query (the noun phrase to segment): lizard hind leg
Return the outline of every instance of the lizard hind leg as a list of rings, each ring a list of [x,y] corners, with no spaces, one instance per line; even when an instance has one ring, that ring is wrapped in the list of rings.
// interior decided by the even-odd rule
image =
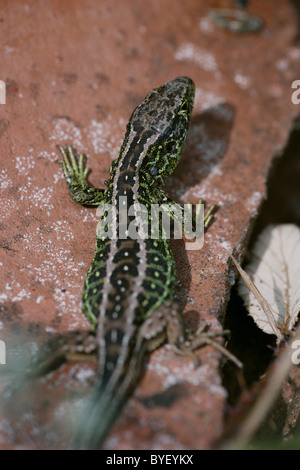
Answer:
[[[197,331],[188,334],[186,339],[178,345],[173,344],[173,348],[176,353],[182,355],[191,355],[196,368],[199,364],[199,360],[194,351],[204,346],[209,345],[220,351],[222,355],[226,357],[237,365],[237,367],[242,368],[243,366],[241,362],[229,351],[218,342],[213,339],[214,338],[228,335],[230,330],[209,331],[209,325],[205,322]]]
[[[98,353],[98,346],[94,332],[88,331],[74,331],[64,334],[55,336],[48,341],[45,345],[28,364],[22,364],[21,370],[12,370],[13,376],[9,384],[4,388],[4,396],[10,396],[23,386],[26,381],[43,376],[56,369],[64,363],[68,361],[96,361]]]
[[[70,361],[82,361],[95,360],[97,359],[98,345],[94,332],[88,331],[74,331],[56,336],[50,339],[43,350],[37,357],[33,364],[29,369],[27,373],[29,377],[34,376],[42,376],[55,369],[62,363]]]
[[[146,340],[148,345],[147,349],[151,351],[155,349],[166,339],[173,349],[178,354],[191,356],[196,367],[199,361],[194,351],[206,345],[210,345],[216,348],[232,361],[241,369],[242,365],[240,361],[213,338],[226,335],[228,331],[224,330],[213,332],[208,331],[209,325],[206,323],[199,328],[196,332],[185,333],[184,324],[179,304],[174,301],[168,301],[163,304],[156,310],[150,316],[143,324],[140,329],[139,336],[140,345],[143,337]]]

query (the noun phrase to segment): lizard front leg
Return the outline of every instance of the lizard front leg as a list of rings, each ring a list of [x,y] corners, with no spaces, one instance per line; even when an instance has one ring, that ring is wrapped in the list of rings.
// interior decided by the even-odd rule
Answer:
[[[86,182],[86,179],[89,172],[89,168],[85,166],[85,158],[83,153],[80,153],[79,156],[75,155],[74,149],[69,145],[65,147],[59,146],[58,147],[63,159],[61,162],[64,175],[68,184],[70,195],[74,201],[85,206],[99,206],[104,200],[104,194],[105,190],[89,186]]]

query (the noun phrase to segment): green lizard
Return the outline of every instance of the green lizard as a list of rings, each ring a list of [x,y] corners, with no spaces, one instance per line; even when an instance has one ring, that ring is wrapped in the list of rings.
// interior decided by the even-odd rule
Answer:
[[[172,173],[180,158],[186,137],[194,100],[194,83],[188,77],[179,77],[151,91],[134,111],[127,126],[126,134],[117,159],[112,163],[106,189],[98,189],[87,185],[86,178],[89,170],[85,166],[83,154],[76,156],[71,146],[58,147],[62,155],[62,166],[72,199],[78,203],[89,206],[111,205],[112,238],[105,237],[104,233],[108,226],[106,209],[102,213],[97,234],[95,254],[85,281],[82,298],[83,311],[95,332],[74,332],[53,339],[33,375],[39,374],[80,352],[84,354],[97,354],[98,362],[95,384],[81,421],[72,438],[71,448],[82,449],[95,449],[102,445],[107,433],[139,379],[144,355],[167,340],[178,353],[189,354],[202,345],[215,343],[210,338],[224,333],[209,333],[202,329],[186,338],[180,308],[174,299],[175,279],[175,265],[168,239],[161,235],[156,239],[139,236],[133,238],[128,234],[120,239],[119,234],[122,224],[119,203],[120,197],[127,197],[127,206],[133,208],[131,214],[127,213],[125,223],[140,229],[144,226],[139,205],[143,203],[149,220],[151,204],[158,204],[168,208],[174,204],[161,188],[163,181]],[[205,218],[206,226],[212,216],[210,212]]]

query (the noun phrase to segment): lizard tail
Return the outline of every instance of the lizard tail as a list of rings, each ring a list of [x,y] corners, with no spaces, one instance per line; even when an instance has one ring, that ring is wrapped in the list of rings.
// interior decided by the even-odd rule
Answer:
[[[137,342],[126,373],[122,375],[113,387],[106,387],[96,386],[92,392],[92,395],[84,411],[79,424],[71,440],[71,449],[85,450],[95,450],[101,448],[106,436],[112,425],[119,415],[128,398],[135,387],[136,383],[140,376],[142,368],[144,348],[138,340]]]
[[[102,447],[103,442],[111,426],[118,416],[125,403],[126,399],[125,397],[116,392],[115,394],[102,392],[100,396],[94,390],[90,399],[83,413],[81,420],[71,440],[70,448],[78,450],[96,450]]]

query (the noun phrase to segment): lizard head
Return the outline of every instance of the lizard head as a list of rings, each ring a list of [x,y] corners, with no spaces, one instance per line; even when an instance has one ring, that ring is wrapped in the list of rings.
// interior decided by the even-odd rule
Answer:
[[[193,81],[187,77],[178,77],[149,92],[142,103],[135,109],[130,119],[128,126],[128,135],[133,134],[139,137],[137,144],[140,148],[139,152],[140,158],[136,164],[136,168],[139,172],[140,176],[150,185],[156,185],[161,183],[166,177],[172,173],[180,158],[186,137],[193,104],[195,87]]]

